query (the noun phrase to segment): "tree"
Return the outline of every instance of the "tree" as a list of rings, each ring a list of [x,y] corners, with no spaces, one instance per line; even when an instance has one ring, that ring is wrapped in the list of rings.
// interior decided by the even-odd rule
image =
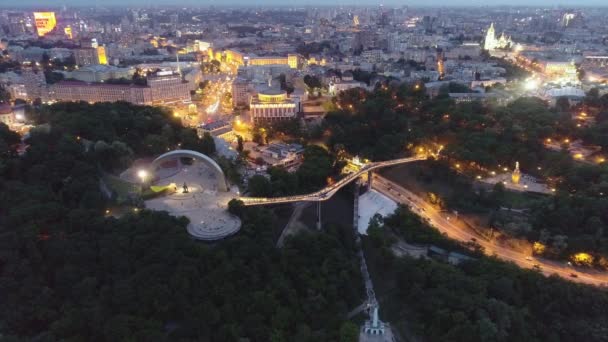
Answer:
[[[242,136],[238,135],[237,136],[237,151],[240,153],[242,153],[244,148],[243,144],[243,140]]]
[[[205,132],[201,140],[201,146],[200,144],[201,152],[208,155],[212,155],[215,154],[216,150],[215,142],[213,138],[209,132]]]
[[[353,322],[349,321],[345,322],[344,322],[340,328],[340,336],[339,341],[342,342],[357,342],[359,339],[359,329]]]
[[[319,89],[323,86],[319,78],[315,76],[307,75],[305,75],[303,79],[304,82],[312,92],[313,91],[316,89]]]
[[[300,185],[305,190],[312,190],[321,187],[325,185],[328,177],[331,175],[332,171],[333,161],[329,153],[324,149],[315,145],[306,146],[303,156],[304,161],[298,170],[297,173]]]
[[[557,98],[555,108],[559,111],[565,112],[569,110],[570,108],[570,103],[567,97],[562,96]]]
[[[255,175],[248,180],[248,189],[251,195],[255,197],[268,197],[272,196],[272,185],[269,180],[265,177],[261,175]]]
[[[0,103],[10,101],[11,97],[9,92],[1,85],[0,86]]]
[[[245,209],[245,207],[242,201],[237,199],[231,199],[228,204],[228,211],[232,214],[239,217],[242,217],[244,213]]]
[[[207,88],[210,83],[210,81],[209,80],[205,80],[200,82],[199,82],[198,86],[199,90],[203,91]]]

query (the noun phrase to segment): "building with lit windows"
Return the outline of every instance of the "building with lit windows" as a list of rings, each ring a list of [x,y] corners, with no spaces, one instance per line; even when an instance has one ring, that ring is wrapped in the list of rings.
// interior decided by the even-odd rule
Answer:
[[[246,79],[241,77],[237,77],[232,84],[232,101],[234,107],[238,107],[247,106],[250,100],[251,83]]]
[[[253,123],[266,122],[274,122],[296,118],[297,112],[297,104],[291,99],[290,99],[285,91],[268,88],[260,92],[250,100],[250,105],[251,119]]]
[[[301,67],[302,63],[302,59],[299,55],[295,54],[290,54],[286,57],[276,56],[249,56],[245,57],[245,64],[252,66],[278,65],[288,65],[292,69],[297,69]]]
[[[48,96],[50,100],[59,101],[83,101],[91,103],[100,102],[112,102],[123,101],[135,104],[152,104],[151,92],[149,87],[145,86],[126,84],[89,83],[77,81],[61,81],[49,86]]]
[[[155,104],[183,102],[189,102],[191,101],[189,84],[182,80],[181,74],[176,74],[171,71],[163,71],[147,78],[147,85],[150,89],[151,102]]]
[[[38,36],[42,37],[53,31],[57,24],[55,14],[54,12],[34,12],[35,25],[37,30]]]
[[[15,115],[12,108],[9,104],[0,104],[0,123],[2,123],[10,127],[11,127],[15,124],[16,120],[15,119]]]
[[[100,64],[104,65],[108,64],[107,59],[105,48],[104,46],[96,46],[98,47],[82,48],[74,49],[73,51],[74,57],[76,64],[82,66]]]
[[[48,87],[48,99],[56,101],[84,101],[92,103],[99,102],[109,102],[124,101],[136,104],[163,104],[180,102],[185,103],[190,101],[189,83],[182,81],[180,74],[166,73],[157,73],[156,75],[147,77],[147,85],[123,84],[92,83],[73,81],[63,81],[53,84]]]

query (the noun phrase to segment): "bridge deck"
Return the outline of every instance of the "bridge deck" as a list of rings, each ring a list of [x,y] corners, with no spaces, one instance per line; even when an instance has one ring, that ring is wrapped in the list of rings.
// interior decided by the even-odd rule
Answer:
[[[251,197],[241,197],[239,198],[246,206],[277,204],[298,202],[311,201],[324,201],[329,199],[343,187],[352,181],[356,179],[365,173],[384,167],[413,162],[427,159],[426,155],[418,157],[411,157],[371,163],[364,166],[357,172],[348,175],[337,182],[319,191],[307,194],[282,197],[269,198]]]

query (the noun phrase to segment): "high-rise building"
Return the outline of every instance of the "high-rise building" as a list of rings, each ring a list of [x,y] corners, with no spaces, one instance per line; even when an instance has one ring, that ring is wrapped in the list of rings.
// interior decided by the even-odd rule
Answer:
[[[35,25],[36,25],[38,36],[42,37],[51,32],[56,26],[56,20],[54,12],[34,12]]]
[[[26,29],[26,24],[23,15],[19,13],[9,13],[8,16],[8,25],[9,33],[16,36],[24,34],[28,31]]]
[[[249,104],[250,90],[250,82],[246,79],[241,77],[237,77],[232,84],[232,101],[234,107],[238,107],[245,106]]]

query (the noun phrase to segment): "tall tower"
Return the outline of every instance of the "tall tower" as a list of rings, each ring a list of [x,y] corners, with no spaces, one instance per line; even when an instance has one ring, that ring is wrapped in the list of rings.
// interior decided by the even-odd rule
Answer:
[[[485,39],[484,46],[484,50],[490,51],[495,49],[496,45],[496,38],[494,25],[492,22],[491,25],[487,32]]]
[[[514,171],[513,172],[511,177],[514,184],[518,184],[519,182],[521,177],[521,173],[519,167],[519,162],[516,162],[516,166]]]

